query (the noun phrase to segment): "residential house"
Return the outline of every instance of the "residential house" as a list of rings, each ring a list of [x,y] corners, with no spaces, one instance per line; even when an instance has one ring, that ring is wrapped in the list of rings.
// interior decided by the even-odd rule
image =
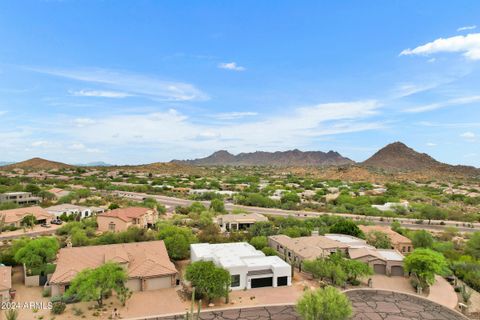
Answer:
[[[329,255],[338,251],[346,253],[348,248],[348,245],[342,243],[328,238],[324,236],[316,235],[294,238],[284,235],[276,235],[268,237],[268,242],[270,247],[276,250],[279,256],[294,263],[294,265],[301,269],[302,262],[305,260],[311,260],[319,258],[328,257]]]
[[[391,249],[395,249],[403,254],[407,254],[413,251],[413,246],[412,241],[408,238],[396,232],[389,227],[388,226],[374,225],[367,226],[363,225],[359,225],[359,228],[366,234],[370,232],[377,231],[382,232],[386,234],[390,240],[392,246]]]
[[[12,288],[11,273],[12,275],[12,268],[9,266],[0,265],[0,302],[7,302],[11,300],[10,292]]]
[[[348,247],[349,248],[369,248],[374,249],[374,247],[367,244],[366,240],[358,238],[353,236],[342,234],[325,234],[325,237],[334,241],[336,241],[342,243]]]
[[[399,251],[392,249],[378,249],[368,244],[365,240],[348,235],[340,234],[326,234],[325,236],[331,239],[348,245],[348,256],[352,259],[361,261],[369,264],[373,269],[376,274],[382,274],[392,276],[404,276],[403,263],[404,256]]]
[[[88,268],[92,269],[99,267],[105,263],[110,262],[114,262],[120,264],[126,271],[128,278],[126,286],[133,291],[147,291],[174,287],[179,284],[178,276],[178,272],[169,257],[163,241],[150,241],[148,242],[140,242],[92,246],[63,248],[59,251],[56,265],[56,269],[49,281],[52,296],[62,295],[68,288],[70,283],[79,272]]]
[[[229,271],[231,276],[231,290],[238,290],[262,287],[291,286],[291,266],[287,263],[277,256],[267,256],[262,252],[256,249],[248,243],[241,242],[239,243],[231,243],[211,244],[205,243],[191,244],[191,261],[211,261]]]
[[[113,210],[97,215],[98,230],[102,232],[109,231],[116,232],[125,231],[131,226],[136,226],[140,228],[146,228],[151,227],[158,221],[158,212],[154,209],[142,207],[130,207],[126,208],[121,208]]]
[[[221,215],[217,216],[215,220],[218,225],[223,232],[238,231],[243,231],[247,230],[254,224],[258,222],[265,222],[269,220],[263,214],[253,213],[246,213],[244,214],[229,214]]]
[[[33,196],[32,193],[28,192],[7,192],[9,193],[0,194],[0,203],[11,202],[15,203],[19,205],[33,205],[37,204],[41,202],[41,198],[39,197]]]
[[[376,274],[380,274],[392,276],[404,276],[403,261],[404,257],[401,253],[396,250],[363,248],[353,248],[349,250],[349,257],[352,259],[364,262],[369,264],[372,268]]]
[[[73,215],[73,214],[78,215],[81,219],[92,216],[92,209],[88,207],[86,207],[70,204],[61,204],[53,206],[44,209],[48,212],[58,217],[64,214],[68,216]]]
[[[386,211],[393,211],[397,208],[399,208],[407,210],[409,209],[409,205],[408,201],[403,201],[401,202],[396,203],[392,202],[388,202],[382,205],[371,205],[372,207],[377,209],[383,212]]]
[[[36,219],[36,224],[50,223],[54,216],[46,211],[47,210],[37,206],[32,207],[27,207],[0,211],[0,218],[5,218],[5,224],[15,227],[21,227],[21,222],[24,217],[28,215],[34,215]]]
[[[65,196],[68,196],[70,193],[70,191],[59,188],[53,188],[47,191],[51,193],[55,196],[55,197],[57,200]]]

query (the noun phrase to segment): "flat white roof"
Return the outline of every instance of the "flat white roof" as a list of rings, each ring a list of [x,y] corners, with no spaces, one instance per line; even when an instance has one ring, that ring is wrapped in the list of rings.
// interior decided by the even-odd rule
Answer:
[[[191,244],[191,251],[198,259],[203,260],[212,261],[218,265],[220,265],[225,268],[242,266],[249,267],[280,267],[289,266],[287,263],[277,256],[267,256],[261,251],[257,250],[251,245],[245,242],[239,242],[237,243],[232,243],[210,244],[207,243]]]
[[[381,249],[377,249],[377,252],[383,257],[387,260],[394,261],[403,261],[404,257],[404,256],[397,251],[395,250]]]
[[[333,240],[348,244],[351,243],[366,243],[366,241],[362,239],[354,237],[349,235],[339,234],[325,234],[325,238],[326,237]]]

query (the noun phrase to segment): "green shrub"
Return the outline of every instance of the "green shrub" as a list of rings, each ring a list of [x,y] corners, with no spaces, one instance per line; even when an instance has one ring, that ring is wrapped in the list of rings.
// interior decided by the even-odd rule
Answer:
[[[64,312],[66,308],[66,304],[63,302],[60,301],[58,302],[53,303],[51,311],[53,314],[57,314],[58,315],[63,313]]]
[[[44,290],[43,288],[42,295],[44,297],[49,297],[51,293],[51,292],[50,288],[45,288]]]
[[[83,311],[83,310],[77,307],[73,307],[72,310],[73,314],[76,316],[82,316],[84,312]]]

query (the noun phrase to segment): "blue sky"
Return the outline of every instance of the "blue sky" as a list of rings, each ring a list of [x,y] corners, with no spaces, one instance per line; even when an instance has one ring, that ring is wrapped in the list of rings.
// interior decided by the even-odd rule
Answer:
[[[480,166],[480,1],[470,1],[222,1],[2,1],[0,5],[0,161],[17,161],[36,156],[71,163],[80,163],[100,160],[116,164],[132,164],[200,157],[224,148],[234,153],[259,150],[272,151],[291,149],[337,151],[357,161],[364,160],[387,143],[401,141],[444,162]]]

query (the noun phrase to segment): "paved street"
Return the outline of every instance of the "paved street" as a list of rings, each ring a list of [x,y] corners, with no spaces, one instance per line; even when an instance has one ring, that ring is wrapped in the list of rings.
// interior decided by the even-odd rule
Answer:
[[[23,236],[27,237],[31,237],[43,235],[48,235],[53,234],[57,231],[55,230],[61,227],[61,225],[57,225],[51,224],[50,228],[46,228],[39,226],[41,225],[37,225],[32,229],[19,229],[14,231],[10,231],[2,232],[0,235],[0,241],[13,239],[23,237]]]
[[[425,319],[444,320],[455,320],[468,319],[464,316],[446,307],[418,297],[401,293],[397,293],[389,291],[371,290],[353,290],[346,293],[352,302],[354,309],[354,315],[352,320],[421,320]]]
[[[289,216],[301,219],[321,216],[322,215],[332,215],[341,216],[357,220],[368,220],[379,225],[390,225],[393,220],[389,218],[348,214],[321,212],[294,211],[271,208],[252,207],[237,205],[230,203],[226,203],[225,207],[228,211],[232,211],[234,209],[240,209],[249,212],[254,212],[268,215],[288,217]],[[426,223],[422,224],[418,224],[415,219],[400,218],[396,218],[401,224],[404,227],[412,229],[424,229],[434,231],[442,231],[445,227],[454,226],[463,232],[471,232],[480,231],[480,223],[475,223],[473,228],[466,226],[465,223],[456,221],[440,221],[432,220],[431,224]],[[140,200],[146,197],[150,197],[154,198],[161,203],[167,206],[172,210],[177,206],[188,206],[195,201],[190,200],[164,196],[158,195],[152,195],[144,193],[128,192],[122,192],[122,197]],[[210,205],[208,201],[201,201],[206,206]]]

